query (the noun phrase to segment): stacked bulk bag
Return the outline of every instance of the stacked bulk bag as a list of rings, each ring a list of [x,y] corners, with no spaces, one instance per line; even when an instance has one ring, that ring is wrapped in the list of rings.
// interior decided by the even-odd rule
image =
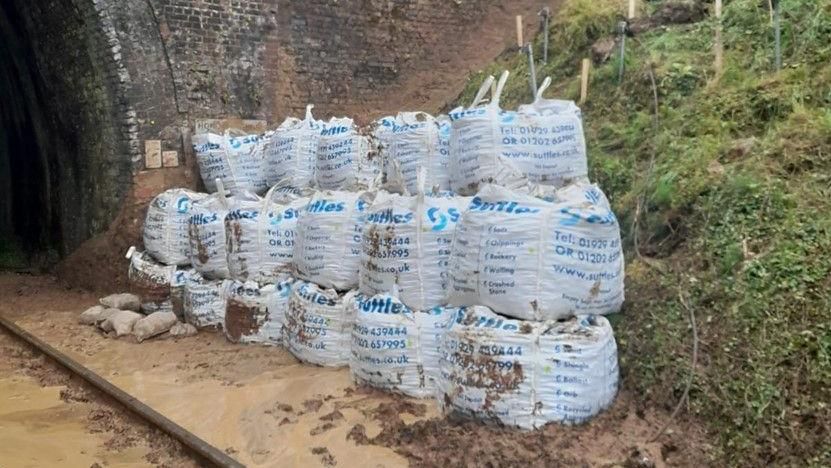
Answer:
[[[552,195],[552,202],[494,185],[485,186],[473,199],[458,224],[449,262],[449,302],[455,306],[484,305],[499,313],[527,320],[559,319],[578,314],[607,314],[619,311],[624,299],[624,267],[618,222],[602,192],[596,186],[583,183],[563,188]]]
[[[152,256],[145,252],[136,252],[134,246],[128,250],[127,257],[130,261],[128,273],[128,279],[130,292],[138,296],[141,300],[141,310],[147,314],[159,311],[168,312],[173,310],[171,300],[171,285],[176,269],[176,265],[164,265],[155,261]]]
[[[363,243],[360,274],[360,289],[362,293],[371,295],[392,291],[394,287],[398,289],[401,301],[413,310],[425,310],[445,303],[447,284],[447,263],[456,225],[471,199],[467,197],[457,197],[446,194],[407,196],[380,192],[367,212],[363,235]]]
[[[169,265],[186,265],[190,263],[189,246],[189,222],[192,204],[205,198],[204,194],[197,193],[186,189],[174,188],[165,191],[155,197],[150,203],[145,219],[143,231],[143,239],[145,250],[159,262]]]
[[[354,307],[347,307],[355,293],[350,292],[340,296],[334,289],[324,289],[313,283],[297,282],[292,289],[283,329],[283,341],[288,350],[301,361],[324,366],[338,367],[348,365],[350,356],[351,332],[354,321]]]
[[[361,261],[362,237],[365,213],[372,201],[374,194],[369,192],[322,191],[314,194],[302,212],[297,224],[297,236],[293,258],[296,277],[319,284],[325,288],[333,288],[337,290],[348,290],[358,286],[358,273]]]
[[[233,208],[225,215],[225,229],[228,267],[231,277],[241,280],[253,280],[263,282],[273,282],[283,273],[290,272],[292,264],[297,221],[300,213],[309,200],[278,192],[274,186],[264,198],[245,196],[236,197]],[[288,203],[279,203],[290,199]]]
[[[531,322],[507,319],[491,312],[488,308],[477,306],[459,310],[442,339],[443,356],[440,360],[440,376],[437,381],[439,403],[447,413],[452,411],[525,429],[538,428],[549,422],[576,424],[586,421],[611,404],[617,391],[618,381],[617,349],[611,327],[603,316],[577,316],[564,321]]]
[[[211,327],[220,327],[224,324],[225,306],[225,290],[228,280],[213,280],[207,279],[197,272],[193,272],[187,276],[183,295],[184,315],[186,322],[198,328]]]
[[[445,146],[448,142],[449,134],[449,123],[443,120],[443,126],[432,116],[423,112],[400,112],[381,135],[385,150],[383,154],[383,163],[385,179],[402,179],[406,189],[411,195],[418,191],[417,180],[420,170],[426,170],[426,185],[429,190],[450,190],[448,170],[449,154]]]
[[[505,136],[510,129],[510,137],[503,139],[503,156],[508,157],[532,182],[549,185],[562,186],[574,181],[586,179],[588,171],[586,145],[580,108],[572,101],[549,99],[543,98],[543,94],[552,81],[548,76],[537,91],[535,100],[532,104],[520,106],[516,114],[516,120],[502,130]]]
[[[380,294],[373,296],[358,295],[353,298],[351,306],[355,308],[355,322],[352,332],[350,370],[355,380],[360,383],[416,397],[426,397],[435,394],[435,380],[438,375],[439,342],[456,309],[437,307],[426,312],[413,311],[391,294]]]
[[[282,338],[282,331],[288,296],[291,289],[291,281],[286,280],[278,283],[261,286],[253,281],[231,281],[225,286],[226,306],[223,329],[228,340],[234,343],[257,343],[269,345],[281,344]]]
[[[488,104],[479,105],[485,94],[489,91],[494,80],[492,76],[484,82],[469,108],[457,108],[450,112],[451,130],[449,144],[451,189],[463,195],[474,195],[483,184],[493,183],[512,188],[521,188],[527,185],[527,180],[522,172],[510,161],[502,155],[502,125],[505,119],[510,119],[513,113],[504,113],[499,107],[499,99],[508,76],[507,70],[501,76],[491,100]]]
[[[315,178],[316,184],[320,189],[337,190],[344,190],[368,188],[380,171],[377,162],[370,150],[369,140],[358,132],[351,118],[332,118],[321,127],[315,170]]]
[[[238,193],[244,191],[262,193],[267,190],[264,168],[264,146],[267,142],[259,135],[251,135],[231,136],[227,130],[224,135],[212,133],[205,133],[195,134],[192,139],[193,146],[202,179],[209,193],[217,191],[215,180],[220,178],[226,189],[233,193]]]
[[[265,162],[266,171],[265,176],[267,185],[290,185],[296,187],[304,187],[311,186],[314,182],[314,174],[317,161],[317,153],[322,123],[314,119],[311,112],[313,105],[307,105],[305,119],[287,118],[276,131],[266,149]]]
[[[218,192],[195,203],[192,208],[192,213],[189,223],[190,232],[189,234],[191,263],[196,271],[208,278],[216,279],[229,278],[225,230],[225,217],[230,209],[233,198],[229,199],[225,197],[223,193]],[[245,193],[240,196],[247,200],[255,199],[256,195]]]

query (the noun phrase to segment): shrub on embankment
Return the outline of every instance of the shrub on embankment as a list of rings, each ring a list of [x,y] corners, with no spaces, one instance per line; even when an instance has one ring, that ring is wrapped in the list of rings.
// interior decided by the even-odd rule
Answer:
[[[690,311],[696,315],[700,349],[686,414],[706,427],[714,443],[713,462],[744,465],[774,464],[827,465],[831,462],[831,164],[831,1],[781,0],[783,69],[775,71],[773,29],[766,2],[755,0],[725,0],[723,15],[724,68],[720,77],[715,76],[713,48],[717,22],[710,14],[689,23],[652,27],[626,40],[625,78],[619,86],[617,48],[605,62],[602,39],[612,37],[626,2],[611,0],[569,0],[553,15],[549,64],[537,66],[538,80],[550,75],[555,83],[545,95],[576,99],[579,93],[578,71],[583,57],[595,56],[586,103],[582,105],[592,178],[606,190],[624,229],[627,252],[627,303],[623,314],[613,322],[619,338],[624,386],[643,398],[642,403],[674,407],[683,392],[689,372],[692,343]],[[468,103],[484,77],[508,68],[513,73],[501,100],[505,109],[531,101],[526,56],[508,52],[487,69],[474,75],[458,103]],[[666,7],[666,1],[649,3],[644,15]],[[542,47],[540,33],[533,44],[539,58]]]

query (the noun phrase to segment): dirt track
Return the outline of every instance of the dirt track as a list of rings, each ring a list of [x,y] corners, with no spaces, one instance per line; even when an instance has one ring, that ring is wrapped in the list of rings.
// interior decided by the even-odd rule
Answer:
[[[408,464],[435,466],[596,466],[633,465],[637,449],[657,466],[701,466],[707,463],[696,431],[686,427],[684,435],[677,429],[654,444],[644,444],[668,415],[661,411],[637,409],[634,397],[623,390],[612,408],[590,423],[579,427],[549,426],[539,432],[525,433],[441,418],[433,402],[408,399],[353,386],[348,371],[301,365],[285,349],[229,344],[221,334],[203,332],[193,338],[152,340],[139,345],[127,339],[108,339],[93,328],[76,324],[77,314],[97,301],[94,295],[63,288],[51,278],[0,274],[0,313],[129,392],[158,411],[249,466],[400,466]],[[16,371],[0,366],[0,380]]]

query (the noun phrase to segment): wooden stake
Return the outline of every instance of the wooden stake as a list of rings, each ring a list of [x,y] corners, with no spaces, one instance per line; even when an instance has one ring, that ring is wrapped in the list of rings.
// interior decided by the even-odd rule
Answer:
[[[628,17],[630,19],[635,18],[636,14],[636,0],[629,0]]]
[[[723,51],[722,28],[721,20],[722,12],[722,0],[715,0],[715,14],[717,22],[715,33],[714,52],[715,58],[714,65],[717,80],[723,72]]]
[[[587,98],[589,75],[591,61],[587,58],[585,58],[582,62],[581,80],[580,97],[580,103],[583,104]]]
[[[517,14],[516,19],[516,28],[517,42],[517,46],[521,48],[524,44],[523,39],[523,29],[522,16]]]

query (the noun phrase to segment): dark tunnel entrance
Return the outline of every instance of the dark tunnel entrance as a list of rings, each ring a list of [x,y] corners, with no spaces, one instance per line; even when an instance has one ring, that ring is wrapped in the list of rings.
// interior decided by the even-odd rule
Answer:
[[[123,131],[120,127],[122,108],[110,68],[96,47],[105,48],[106,41],[97,24],[89,24],[94,15],[85,14],[81,6],[93,7],[91,2],[64,0],[48,3],[11,0],[0,2],[0,270],[40,270],[53,265],[93,235],[104,230],[113,218],[130,182],[132,168]]]

